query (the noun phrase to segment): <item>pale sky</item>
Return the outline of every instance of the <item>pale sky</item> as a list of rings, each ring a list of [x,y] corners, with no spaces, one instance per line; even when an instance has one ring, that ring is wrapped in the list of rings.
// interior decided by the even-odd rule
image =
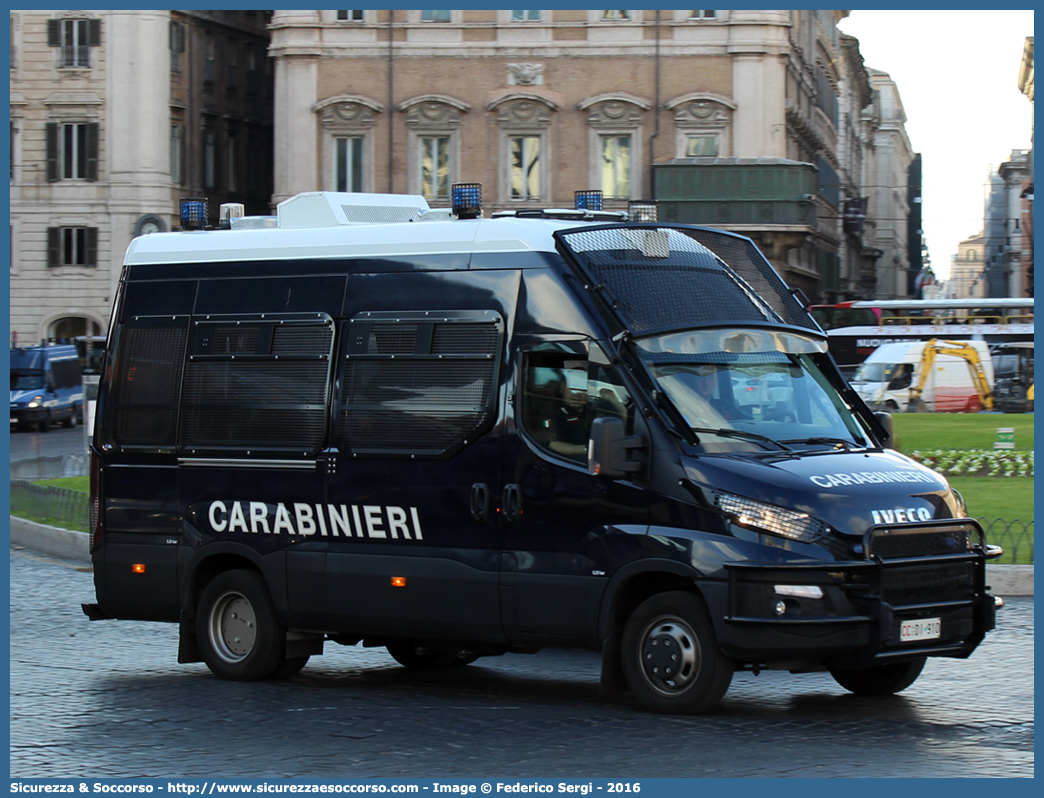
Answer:
[[[897,84],[907,118],[906,128],[914,152],[923,154],[923,227],[934,272],[945,279],[959,242],[982,230],[986,183],[990,168],[1008,160],[1012,150],[1031,148],[1032,104],[1018,89],[1018,78],[1025,38],[1033,35],[1034,11],[910,10],[855,10],[838,25],[843,32],[858,38],[865,66],[888,73]]]

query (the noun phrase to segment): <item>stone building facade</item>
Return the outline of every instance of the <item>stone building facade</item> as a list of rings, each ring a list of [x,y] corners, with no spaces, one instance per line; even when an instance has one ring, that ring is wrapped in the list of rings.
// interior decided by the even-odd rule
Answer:
[[[20,345],[84,335],[90,322],[95,335],[105,335],[125,249],[134,236],[173,228],[180,197],[209,195],[215,218],[219,202],[243,202],[256,213],[267,211],[271,187],[272,71],[267,65],[268,12],[73,11],[11,11],[11,126],[10,225],[11,341]]]
[[[1027,242],[1025,227],[1027,220],[1023,187],[1032,179],[1029,167],[1030,155],[1029,150],[1012,150],[1008,159],[989,174],[989,188],[985,206],[986,263],[987,297],[1018,297],[1027,295],[1028,285],[1026,269],[1029,254],[1024,248]]]
[[[945,282],[945,298],[957,299],[986,297],[985,260],[986,236],[981,232],[959,243],[957,253],[951,258],[949,279]]]
[[[1031,144],[1027,160],[1027,175],[1021,192],[1022,206],[1022,250],[1024,254],[1023,285],[1023,296],[1034,296],[1034,129],[1031,115]],[[1033,106],[1034,101],[1034,36],[1026,37],[1018,78],[1018,87]]]
[[[845,62],[837,23],[848,11],[510,10],[386,11],[276,10],[271,21],[272,53],[276,66],[275,203],[302,191],[333,190],[424,193],[432,206],[447,205],[453,182],[481,182],[485,210],[572,206],[574,190],[602,189],[607,209],[625,207],[628,199],[663,197],[660,180],[682,182],[712,174],[721,186],[731,181],[746,187],[695,207],[696,196],[674,196],[675,220],[712,224],[752,236],[788,281],[814,299],[826,291],[859,291],[848,272],[868,269],[861,240],[852,268],[841,265],[843,198],[865,196],[858,184],[868,167],[860,163],[843,179],[840,159]],[[885,172],[884,158],[898,156],[897,172],[909,165],[887,134],[879,140],[868,139],[861,115],[871,98],[865,71],[855,104],[855,139],[880,148],[875,168]],[[890,94],[883,124],[904,143],[901,114],[890,113],[899,96]],[[873,241],[891,252],[904,242]],[[881,240],[893,231],[875,230]]]
[[[876,284],[872,299],[906,298],[912,295],[911,287],[907,221],[912,207],[909,186],[910,168],[915,156],[905,129],[906,116],[897,85],[886,72],[870,69],[869,76],[874,95],[873,110],[872,143],[864,174],[864,186],[868,199],[869,232],[865,239],[869,247],[880,252],[875,264]]]

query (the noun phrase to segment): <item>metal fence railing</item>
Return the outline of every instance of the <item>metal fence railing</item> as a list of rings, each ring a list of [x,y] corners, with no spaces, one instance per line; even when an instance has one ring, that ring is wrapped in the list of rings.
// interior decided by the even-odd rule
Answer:
[[[12,514],[23,516],[50,525],[68,529],[87,531],[89,495],[82,491],[56,487],[39,485],[27,480],[11,480],[10,504]]]
[[[84,456],[68,455],[31,458],[13,461],[10,466],[10,513],[55,526],[86,531],[88,522],[88,494],[82,491],[59,487],[35,484],[37,481],[67,477],[86,476],[88,472],[87,460]]]
[[[63,477],[84,476],[88,475],[88,467],[86,457],[73,455],[61,455],[57,456],[30,458],[10,462],[10,480],[35,480],[54,479]]]
[[[1003,546],[1004,555],[993,562],[1003,564],[1034,564],[1034,521],[1025,522],[1019,519],[1009,520],[997,518],[989,521],[985,518],[977,519],[982,526],[986,536],[987,544]]]

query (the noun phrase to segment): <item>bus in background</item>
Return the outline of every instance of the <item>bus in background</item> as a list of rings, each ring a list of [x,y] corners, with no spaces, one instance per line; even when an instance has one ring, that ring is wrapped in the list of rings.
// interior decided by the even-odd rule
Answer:
[[[812,316],[828,334],[829,349],[845,376],[850,378],[858,365],[882,344],[924,341],[934,338],[953,340],[984,340],[989,344],[1034,341],[1034,298],[969,298],[954,299],[918,300],[914,299],[849,301],[832,305],[813,305],[809,309]]]

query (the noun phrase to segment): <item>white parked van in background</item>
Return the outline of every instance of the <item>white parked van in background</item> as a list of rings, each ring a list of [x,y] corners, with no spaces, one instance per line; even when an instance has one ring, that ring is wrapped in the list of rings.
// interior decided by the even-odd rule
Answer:
[[[907,410],[910,400],[911,388],[918,385],[925,359],[925,349],[931,342],[920,342],[883,344],[859,366],[850,384],[872,409],[893,412]],[[987,344],[981,341],[961,341],[960,346],[968,350],[968,355],[962,356],[938,353],[929,365],[931,370],[924,382],[920,398],[928,412],[977,412],[984,409],[984,398],[976,385],[972,352],[981,366],[987,383],[992,392],[994,381],[992,361]]]

